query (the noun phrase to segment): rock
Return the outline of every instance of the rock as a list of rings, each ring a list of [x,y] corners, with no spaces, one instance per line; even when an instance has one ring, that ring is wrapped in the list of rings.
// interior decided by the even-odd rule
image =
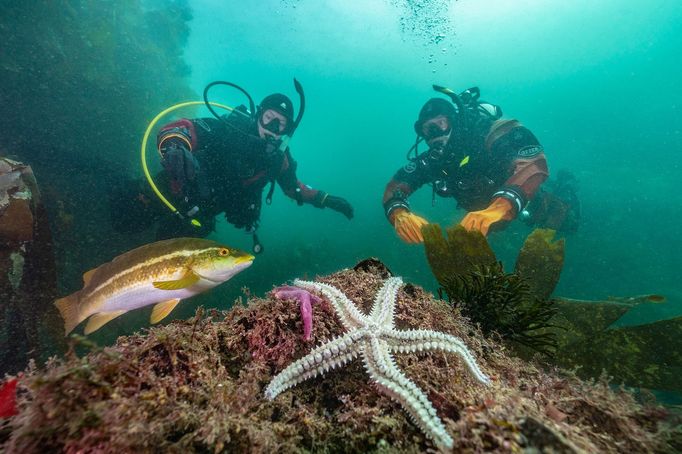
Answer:
[[[52,304],[56,291],[55,264],[48,221],[35,178],[30,166],[0,156],[0,374],[11,373],[23,369],[31,358],[43,360],[64,346],[63,336],[59,331],[59,316]]]
[[[311,342],[301,342],[301,322],[296,301],[276,299],[273,294],[250,298],[247,306],[237,305],[225,314],[210,310],[208,318],[198,316],[129,336],[119,337],[115,346],[94,349],[82,358],[72,353],[41,368],[28,369],[18,381],[20,414],[10,420],[11,431],[0,450],[9,453],[74,452],[410,452],[434,452],[435,446],[403,408],[379,390],[369,378],[359,357],[319,377],[312,377],[281,393],[272,402],[263,394],[268,383],[291,363],[309,354],[316,345],[340,335],[346,330],[327,299],[311,307],[315,315]],[[656,407],[642,406],[625,390],[611,388],[605,381],[587,382],[559,371],[545,371],[514,356],[494,340],[488,340],[456,310],[418,287],[400,289],[394,310],[397,329],[432,329],[459,337],[475,357],[478,364],[493,380],[489,387],[472,380],[463,361],[455,354],[433,353],[395,353],[396,364],[409,380],[424,391],[454,442],[453,452],[609,452],[674,452],[669,440],[680,440],[679,433],[666,429],[665,414]],[[384,279],[367,271],[345,270],[316,279],[339,289],[367,314]]]

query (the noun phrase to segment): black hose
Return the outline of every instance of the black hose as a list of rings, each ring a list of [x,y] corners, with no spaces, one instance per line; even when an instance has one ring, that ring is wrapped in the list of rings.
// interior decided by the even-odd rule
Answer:
[[[300,103],[299,110],[297,117],[295,121],[292,129],[289,135],[291,137],[296,129],[297,129],[302,118],[305,110],[305,97],[302,85],[300,83],[295,77],[294,79],[295,89],[299,96]]]
[[[203,98],[206,106],[209,110],[216,118],[220,120],[224,120],[213,108],[210,103],[208,99],[208,93],[209,89],[216,85],[226,85],[237,89],[240,91],[248,98],[251,116],[255,114],[255,104],[253,100],[246,90],[235,84],[230,82],[224,81],[214,81],[206,86],[203,93]],[[243,113],[235,109],[236,112]]]

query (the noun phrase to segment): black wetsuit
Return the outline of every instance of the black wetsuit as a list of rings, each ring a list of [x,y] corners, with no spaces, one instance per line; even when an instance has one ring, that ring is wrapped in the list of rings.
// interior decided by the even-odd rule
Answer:
[[[232,113],[225,121],[212,118],[182,119],[164,126],[158,134],[157,145],[162,156],[169,147],[180,145],[190,150],[198,163],[195,177],[188,181],[175,181],[164,169],[154,180],[163,193],[186,219],[171,215],[171,211],[160,204],[147,188],[139,184],[135,185],[140,194],[130,194],[137,203],[138,217],[148,220],[150,215],[162,219],[157,234],[158,239],[180,236],[205,236],[214,229],[216,215],[223,213],[228,221],[236,227],[252,231],[257,228],[261,212],[263,189],[277,182],[286,195],[296,200],[300,204],[307,203],[321,208],[327,194],[304,184],[296,178],[296,164],[288,148],[284,151],[278,150],[279,142],[272,143],[258,137],[256,122],[238,113]],[[198,228],[189,223],[189,216],[200,221],[202,227]],[[129,224],[117,230],[135,231]],[[270,186],[268,198],[273,194]]]
[[[495,197],[509,198],[517,214],[534,195],[540,184],[549,176],[543,148],[531,132],[515,120],[488,120],[481,118],[468,129],[450,140],[443,150],[431,149],[420,154],[397,172],[387,185],[383,197],[383,204],[386,216],[391,220],[391,212],[397,208],[409,209],[408,196],[426,183],[432,184],[434,195],[455,198],[459,206],[468,211],[478,211],[486,208]]]

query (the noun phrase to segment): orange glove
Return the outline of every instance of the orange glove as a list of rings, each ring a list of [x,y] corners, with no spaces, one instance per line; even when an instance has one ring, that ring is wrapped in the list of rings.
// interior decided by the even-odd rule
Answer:
[[[475,230],[479,231],[486,236],[492,224],[502,220],[510,220],[514,218],[514,213],[512,203],[508,199],[499,197],[493,200],[489,206],[483,210],[471,212],[464,217],[460,223],[463,227],[469,231]]]
[[[421,226],[428,224],[428,221],[421,217],[403,208],[397,208],[391,213],[390,218],[399,237],[404,241],[408,243],[422,243],[424,240],[421,230]]]

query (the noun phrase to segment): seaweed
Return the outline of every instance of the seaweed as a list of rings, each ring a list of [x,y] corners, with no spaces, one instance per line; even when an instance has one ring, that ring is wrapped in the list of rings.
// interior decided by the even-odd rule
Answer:
[[[470,232],[458,225],[447,230],[447,239],[443,237],[440,226],[431,223],[422,229],[425,240],[426,255],[434,275],[451,303],[480,327],[485,335],[490,336],[496,333],[505,340],[542,352],[553,352],[556,348],[556,332],[545,329],[551,326],[549,321],[557,313],[553,301],[546,298],[556,284],[563,260],[563,242],[560,248],[553,248],[549,242],[554,234],[550,231],[536,231],[528,239],[517,263],[517,272],[505,273],[502,264],[498,261],[483,235],[478,232]],[[545,266],[548,263],[559,264],[558,268]],[[539,285],[537,278],[540,274],[544,279]],[[547,269],[547,274],[541,274],[542,269]]]
[[[550,229],[535,229],[526,239],[518,256],[515,266],[515,271],[526,278],[533,294],[540,300],[546,300],[550,298],[558,282],[564,262],[565,243],[564,238],[552,243],[556,232]]]
[[[463,275],[455,275],[446,279],[442,284],[452,304],[461,310],[462,314],[478,324],[485,335],[496,333],[506,340],[526,346],[540,352],[550,353],[555,351],[557,346],[556,334],[552,331],[542,330],[551,326],[549,321],[557,313],[552,301],[542,300],[533,295],[528,280],[517,273],[505,273],[501,263],[491,266],[477,266],[471,271]]]
[[[447,229],[447,238],[443,236],[441,228],[438,224],[427,224],[422,229],[427,259],[434,275],[439,282],[443,282],[453,275],[463,275],[471,271],[477,266],[489,266],[497,263],[496,257],[483,235],[478,232],[468,232],[462,226],[458,225]]]
[[[434,447],[396,402],[376,390],[363,371],[360,361],[297,385],[270,402],[262,394],[269,381],[291,362],[306,355],[322,340],[340,335],[344,328],[326,302],[314,306],[313,342],[301,342],[301,323],[295,301],[250,297],[247,306],[238,305],[228,312],[213,311],[130,336],[120,337],[114,347],[94,348],[81,358],[72,353],[41,368],[30,367],[19,380],[19,413],[0,427],[6,438],[0,442],[0,451],[11,453],[66,452],[421,452],[432,451]],[[673,422],[659,406],[638,404],[629,392],[612,388],[604,381],[583,381],[570,374],[545,371],[512,355],[494,339],[485,339],[480,331],[451,307],[417,286],[400,290],[395,307],[396,325],[401,329],[433,329],[460,337],[493,381],[489,388],[473,384],[463,364],[456,355],[404,353],[396,355],[396,363],[426,394],[455,441],[454,452],[534,452],[553,449],[558,452],[670,452],[681,437],[667,426]],[[373,296],[383,283],[381,267],[376,272],[345,270],[317,279],[340,289],[365,312],[371,307]]]
[[[573,370],[583,378],[599,378],[604,371],[612,382],[629,386],[682,392],[682,338],[682,317],[636,326],[612,327],[623,315],[637,305],[662,302],[664,298],[658,295],[648,295],[604,301],[581,301],[551,296],[559,279],[563,265],[565,246],[564,239],[554,241],[555,231],[547,229],[536,229],[527,238],[518,256],[513,273],[506,274],[482,235],[477,232],[468,232],[459,226],[448,228],[448,238],[443,238],[439,225],[428,225],[423,228],[427,258],[432,271],[452,305],[478,325],[487,337],[498,335],[521,357],[527,359],[535,357],[547,364]]]

